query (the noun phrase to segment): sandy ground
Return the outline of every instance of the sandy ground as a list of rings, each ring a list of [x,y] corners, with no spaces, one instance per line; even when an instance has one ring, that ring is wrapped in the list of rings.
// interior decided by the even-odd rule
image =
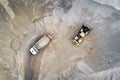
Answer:
[[[117,25],[113,25],[120,22],[119,21],[120,12],[115,11],[115,9],[112,9],[108,7],[89,1],[84,1],[76,0],[76,1],[72,3],[72,7],[67,11],[69,12],[64,13],[62,8],[55,8],[53,12],[53,17],[47,17],[43,18],[43,20],[45,28],[45,33],[48,32],[49,34],[50,32],[53,37],[53,39],[51,43],[44,49],[42,53],[40,52],[38,56],[36,56],[37,58],[40,54],[41,59],[40,64],[38,64],[36,60],[38,60],[36,57],[34,60],[34,65],[39,65],[40,65],[39,74],[39,80],[47,80],[55,74],[61,71],[66,69],[69,66],[78,61],[82,59],[91,67],[92,67],[93,71],[96,72],[112,68],[112,67],[119,66],[119,57],[116,56],[119,56],[119,45],[118,40],[119,42],[120,38],[118,38],[117,34],[119,34],[119,30],[114,30],[117,28],[118,29],[120,28],[116,27],[116,28],[114,26],[119,26],[119,24]],[[80,26],[80,22],[82,25],[82,22],[86,22],[84,23],[89,26],[92,30],[88,37],[86,37],[86,39],[81,45],[77,47],[72,44],[72,38]],[[38,70],[35,66],[34,69],[32,64],[33,72],[33,80],[35,75],[34,71]],[[116,38],[113,39],[112,36],[113,38],[116,34]],[[113,15],[115,14],[118,16],[110,16]],[[103,12],[102,13],[103,10],[107,10]],[[96,6],[97,8],[93,7]],[[111,32],[114,31],[114,33]],[[80,5],[83,4],[85,5]],[[87,5],[90,4],[92,5]],[[109,11],[109,15],[108,13]],[[114,43],[113,41],[114,39]],[[114,57],[113,55],[114,53]]]
[[[26,59],[25,66],[25,79],[28,80],[28,79],[35,80],[39,77],[39,80],[48,78],[53,75],[60,71],[61,71],[65,69],[76,61],[80,60],[86,53],[86,51],[81,52],[82,53],[78,52],[81,50],[82,51],[83,48],[77,47],[73,45],[72,40],[72,39],[74,35],[71,33],[74,33],[75,32],[77,27],[68,26],[63,23],[63,22],[53,25],[54,21],[52,21],[55,18],[52,16],[48,16],[43,19],[44,22],[45,24],[41,30],[42,26],[39,24],[43,22],[38,22],[34,24],[36,25],[30,24],[33,25],[28,28],[31,28],[34,33],[30,35],[30,36],[25,39],[25,41],[21,47],[20,53],[24,51],[26,56],[25,61]],[[30,47],[29,43],[35,42],[33,40],[37,41],[37,38],[35,37],[39,37],[38,38],[47,33],[50,33],[52,35],[53,39],[51,43],[46,47],[42,50],[40,51],[38,55],[34,56],[29,53],[29,49]],[[51,23],[45,23],[45,22],[49,21],[51,20]],[[58,28],[55,27],[58,25]],[[50,70],[49,71],[49,72],[46,71]],[[33,31],[35,30],[36,32]],[[72,27],[72,31],[71,29]],[[34,35],[34,39],[33,37]]]
[[[98,3],[91,0],[68,0],[70,1],[64,0],[53,1],[51,0],[47,0],[39,2],[40,1],[31,1],[33,0],[27,1],[28,0],[23,1],[9,0],[10,1],[4,0],[6,1],[0,0],[0,5],[1,15],[0,19],[1,21],[0,25],[6,27],[0,27],[0,33],[5,35],[0,35],[1,39],[0,40],[1,43],[0,48],[1,53],[5,53],[6,54],[1,54],[0,65],[1,71],[0,75],[9,75],[6,77],[2,76],[0,80],[5,80],[7,79],[14,80],[11,78],[11,73],[15,73],[12,76],[13,76],[15,80],[46,80],[50,79],[56,75],[67,69],[71,66],[77,63],[82,60],[84,62],[80,65],[81,67],[81,71],[84,72],[84,68],[86,64],[90,71],[91,69],[94,73],[110,69],[114,67],[120,66],[120,57],[119,59],[120,53],[120,42],[119,44],[120,39],[119,34],[120,36],[120,11],[110,6]],[[37,41],[45,34],[47,34],[47,33],[51,34],[53,38],[50,44],[43,49],[39,51],[39,54],[35,56],[31,55],[29,51],[30,47]],[[85,39],[83,43],[79,46],[77,46],[73,45],[72,40],[73,36],[78,32],[78,30],[82,24],[83,23],[92,29],[90,33]],[[67,78],[72,80],[70,76]],[[73,70],[75,69],[70,69]]]
[[[110,8],[90,1],[85,0],[87,1],[75,0],[77,1],[73,2],[72,7],[68,10],[67,14],[63,12],[63,9],[59,8],[55,8],[53,12],[53,16],[49,16],[49,15],[43,18],[42,20],[30,25],[27,29],[31,31],[27,33],[29,37],[25,39],[24,45],[20,48],[28,47],[26,44],[33,43],[30,40],[32,36],[36,35],[36,37],[39,36],[49,33],[52,35],[53,39],[52,41],[45,49],[41,50],[39,54],[35,56],[33,56],[28,53],[29,49],[27,51],[27,56],[28,60],[26,60],[25,65],[25,80],[38,80],[36,79],[43,80],[47,80],[54,75],[64,70],[69,66],[81,60],[81,59],[85,61],[93,70],[94,72],[98,72],[104,70],[109,69],[116,66],[119,66],[119,57],[119,43],[116,43],[120,40],[117,36],[118,33],[119,35],[119,31],[115,30],[116,28],[119,29],[118,27],[113,27],[117,25],[113,25],[120,22],[119,21],[120,12]],[[92,29],[90,33],[86,38],[84,42],[79,46],[77,47],[72,44],[72,39],[75,34],[78,30],[80,26],[83,22]],[[116,38],[113,39],[112,36],[113,38],[116,34]],[[84,2],[83,6],[77,4],[83,4]],[[90,4],[92,5],[87,6],[85,5]],[[112,31],[117,31],[113,33],[112,32]],[[33,39],[36,40],[35,36]],[[102,12],[104,10],[108,10],[106,11]],[[115,16],[110,16],[113,15],[116,14]],[[93,7],[96,6],[97,8]],[[110,12],[109,13],[109,14],[106,13]],[[32,35],[29,34],[33,33],[32,34]],[[118,60],[118,62],[115,61]],[[114,53],[112,52],[115,51]]]

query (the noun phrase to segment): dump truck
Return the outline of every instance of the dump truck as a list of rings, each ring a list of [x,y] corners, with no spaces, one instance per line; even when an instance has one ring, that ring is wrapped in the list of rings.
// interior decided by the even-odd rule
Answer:
[[[48,34],[46,35],[45,35],[34,44],[30,49],[30,53],[33,55],[34,55],[38,54],[39,50],[40,50],[49,44],[52,39],[52,36]]]

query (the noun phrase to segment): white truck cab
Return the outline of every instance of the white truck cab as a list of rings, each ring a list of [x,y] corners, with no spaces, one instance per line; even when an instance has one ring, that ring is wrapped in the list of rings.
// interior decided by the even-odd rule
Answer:
[[[51,35],[47,34],[49,35],[44,35],[39,41],[34,44],[32,48],[30,48],[30,50],[31,54],[36,55],[40,49],[41,49],[48,45],[48,44],[52,39]]]

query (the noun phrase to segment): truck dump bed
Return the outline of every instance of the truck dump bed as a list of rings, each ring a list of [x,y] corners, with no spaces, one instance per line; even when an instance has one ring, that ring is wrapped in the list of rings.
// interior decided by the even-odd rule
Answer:
[[[42,37],[34,46],[35,48],[40,49],[44,47],[50,42],[50,38],[46,35]]]

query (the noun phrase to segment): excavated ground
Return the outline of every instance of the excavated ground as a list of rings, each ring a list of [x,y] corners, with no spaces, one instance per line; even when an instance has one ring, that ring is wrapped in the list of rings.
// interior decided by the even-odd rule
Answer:
[[[53,16],[50,16],[50,14],[48,14],[39,21],[33,24],[32,24],[28,27],[28,31],[26,33],[29,37],[26,38],[25,41],[21,47],[23,49],[27,51],[24,53],[26,57],[24,57],[26,62],[24,63],[25,73],[25,80],[38,80],[36,79],[43,80],[47,80],[57,73],[62,71],[66,69],[71,65],[82,60],[84,60],[87,65],[94,71],[92,72],[97,72],[109,69],[114,67],[119,66],[120,55],[119,54],[120,43],[118,43],[120,39],[119,36],[120,32],[119,31],[120,28],[117,26],[119,26],[120,12],[115,10],[115,9],[87,0],[83,1],[81,0],[77,0],[73,2],[72,3],[70,9],[66,11],[65,13],[63,8],[58,6],[53,10]],[[29,51],[30,42],[32,46],[33,42],[34,44],[34,40],[37,41],[37,37],[40,37],[46,33],[50,33],[52,35],[53,39],[52,41],[47,47],[40,51],[38,55],[34,56],[30,55]],[[72,43],[72,39],[75,34],[79,29],[79,28],[82,24],[83,23],[91,28],[91,32],[90,33],[86,38],[84,42],[79,46],[78,47],[73,45]],[[87,5],[90,4],[92,5]]]
[[[3,17],[0,17],[1,22],[0,25],[6,27],[0,27],[0,33],[4,35],[0,35],[1,39],[0,40],[1,43],[0,48],[1,53],[6,53],[1,55],[0,64],[1,71],[0,75],[10,75],[6,77],[1,77],[1,80],[9,79],[14,80],[10,77],[12,72],[15,80],[47,80],[52,79],[55,75],[59,75],[57,80],[64,80],[60,74],[64,75],[65,71],[69,67],[77,64],[79,69],[70,69],[71,73],[74,74],[76,70],[76,76],[79,71],[86,74],[89,73],[94,73],[110,69],[116,67],[120,66],[120,42],[119,44],[120,39],[119,34],[120,36],[120,11],[110,6],[98,3],[94,1],[90,0],[68,0],[70,1],[65,0],[61,0],[53,1],[55,0],[35,1],[21,1],[11,0],[7,1],[1,0],[0,9],[2,14],[0,14]],[[53,38],[50,44],[43,49],[39,51],[39,54],[35,56],[31,55],[29,51],[30,47],[45,34],[51,34]],[[91,32],[85,39],[81,45],[77,46],[73,45],[72,41],[73,37],[78,31],[82,23],[91,28]],[[67,76],[67,79],[72,80],[76,79],[76,77]],[[95,78],[90,78],[93,79]]]

